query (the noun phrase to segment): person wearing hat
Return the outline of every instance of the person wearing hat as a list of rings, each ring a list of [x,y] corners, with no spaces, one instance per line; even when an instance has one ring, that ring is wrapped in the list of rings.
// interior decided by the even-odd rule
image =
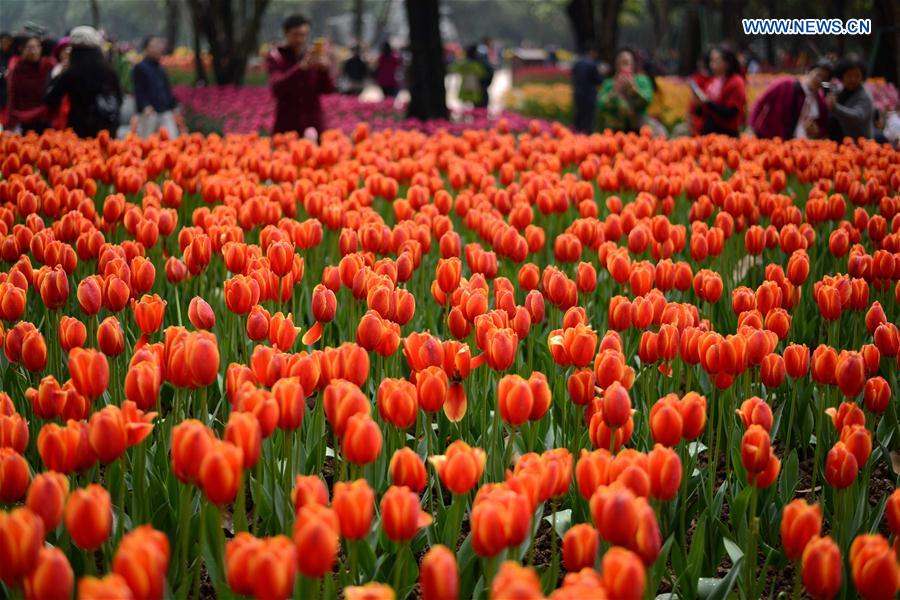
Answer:
[[[59,106],[67,95],[70,103],[68,124],[79,137],[95,137],[104,130],[115,136],[122,99],[122,94],[117,75],[102,53],[102,37],[93,27],[79,26],[70,31],[69,40],[72,47],[68,66],[50,81],[46,95],[46,102],[52,109]]]

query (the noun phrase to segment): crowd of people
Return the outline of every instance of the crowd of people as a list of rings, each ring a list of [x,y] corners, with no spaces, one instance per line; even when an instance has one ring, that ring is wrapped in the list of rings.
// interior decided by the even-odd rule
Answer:
[[[22,132],[69,127],[81,136],[94,136],[105,130],[116,136],[130,131],[144,138],[163,129],[174,135],[185,128],[162,61],[167,43],[160,36],[150,36],[142,43],[139,63],[126,62],[95,28],[79,25],[57,40],[32,30],[15,36],[0,33],[0,121],[6,129]],[[686,119],[691,135],[716,134],[736,136],[748,131],[765,138],[873,138],[884,141],[885,132],[896,130],[900,137],[900,123],[885,123],[864,83],[866,75],[864,63],[854,56],[815,62],[800,76],[787,76],[773,82],[749,108],[745,78],[759,66],[723,43],[706,53],[689,81],[692,97]],[[358,95],[372,82],[380,88],[385,98],[395,98],[407,79],[404,54],[385,41],[376,57],[369,57],[357,45],[338,69],[323,37],[311,41],[310,21],[296,14],[283,21],[283,42],[273,46],[264,60],[276,109],[272,131],[316,135],[325,127],[320,96],[336,92]],[[616,55],[611,67],[599,61],[592,48],[584,48],[572,65],[574,124],[576,131],[636,131],[653,122],[645,114],[658,90],[638,51],[624,47]],[[481,44],[468,46],[460,59],[448,58],[449,72],[459,75],[458,99],[475,107],[487,107],[498,56],[492,40],[486,38]]]
[[[748,131],[759,137],[789,139],[796,138],[831,139],[836,140],[866,138],[897,143],[884,134],[899,127],[900,123],[885,123],[885,116],[876,111],[872,97],[864,84],[866,76],[865,65],[856,55],[849,55],[838,60],[821,59],[800,76],[786,76],[771,83],[748,111],[746,85],[748,67],[728,45],[720,45],[711,49],[701,60],[698,70],[688,81],[692,94],[687,121],[692,135],[717,134],[736,136]],[[649,123],[645,113],[655,94],[654,81],[641,66],[639,53],[627,47],[617,53],[612,69],[597,60],[594,50],[587,48],[579,56],[572,67],[574,128],[586,133],[608,129],[616,131],[636,131]]]
[[[170,134],[176,134],[184,127],[176,112],[177,104],[166,73],[159,62],[166,50],[165,42],[160,36],[150,36],[143,43],[141,60],[123,75],[118,68],[114,46],[108,43],[100,32],[89,26],[77,26],[57,41],[33,30],[14,36],[6,33],[0,34],[0,109],[4,128],[18,132],[41,132],[49,128],[70,128],[79,136],[92,137],[105,130],[115,137],[123,127],[145,138],[165,127]],[[133,93],[126,98],[124,89],[131,89]]]

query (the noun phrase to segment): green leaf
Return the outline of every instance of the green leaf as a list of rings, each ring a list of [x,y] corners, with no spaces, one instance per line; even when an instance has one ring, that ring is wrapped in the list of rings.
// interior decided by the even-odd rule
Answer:
[[[781,474],[779,480],[779,495],[783,503],[789,503],[793,497],[799,481],[799,461],[796,450],[791,450],[789,455],[782,464]]]
[[[741,559],[735,563],[727,574],[716,585],[706,600],[725,600],[731,592],[741,572]]]
[[[744,554],[742,549],[734,542],[728,538],[723,538],[723,543],[733,565],[743,558]]]
[[[661,549],[658,557],[649,570],[649,580],[648,589],[653,590],[658,589],[661,581],[665,573],[669,554],[674,545],[675,535],[673,532],[666,540]]]
[[[556,511],[556,531],[559,538],[562,538],[565,533],[571,526],[572,509],[565,509]],[[553,515],[552,513],[544,517],[545,521],[552,525],[553,523]]]

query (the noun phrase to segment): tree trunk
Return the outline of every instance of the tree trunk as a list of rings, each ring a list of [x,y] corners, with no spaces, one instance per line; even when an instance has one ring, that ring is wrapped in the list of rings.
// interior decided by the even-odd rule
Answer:
[[[446,72],[440,28],[440,13],[439,0],[405,0],[409,32],[409,41],[412,58],[412,62],[409,72],[409,89],[411,97],[408,112],[408,117],[423,120],[448,118],[444,80]]]
[[[618,19],[622,8],[623,0],[598,0],[599,12],[597,15],[597,22],[596,31],[597,35],[596,44],[598,55],[602,60],[613,62],[617,48],[618,38]]]
[[[692,0],[686,8],[686,12],[683,29],[681,33],[678,73],[682,76],[688,76],[697,70],[697,62],[702,52],[702,34],[700,20],[700,0]]]
[[[382,0],[382,7],[373,29],[372,37],[370,41],[370,47],[375,47],[381,43],[387,23],[391,13],[392,4],[393,4],[392,0]]]
[[[765,37],[766,55],[766,59],[770,66],[775,66],[776,59],[774,42],[776,36],[769,35]],[[777,18],[777,11],[776,0],[766,0],[766,4],[768,12],[767,17],[770,18]]]
[[[871,75],[883,77],[896,85],[900,84],[900,43],[900,8],[894,0],[874,0],[873,38],[880,32],[878,39],[878,47],[871,49],[876,53],[871,62],[872,68]]]
[[[596,38],[594,12],[594,4],[593,0],[570,0],[567,7],[567,11],[575,38],[575,47],[579,52],[584,51],[588,48],[596,46]]]
[[[668,17],[669,9],[668,0],[648,0],[647,5],[651,19],[653,28],[655,45],[658,50],[661,50],[663,45],[666,41],[668,30]]]
[[[217,85],[242,85],[248,59],[257,47],[257,38],[262,18],[270,0],[237,0],[238,6],[236,11],[232,0],[187,0],[196,27],[202,32],[209,46],[213,62],[213,70]]]
[[[722,5],[722,35],[724,40],[731,43],[736,50],[740,47],[740,43],[743,39],[743,30],[741,21],[744,15],[745,0],[723,0]]]
[[[165,4],[166,16],[165,31],[167,52],[171,53],[177,45],[180,25],[180,13],[178,0],[166,0]]]
[[[99,0],[91,0],[90,3],[91,16],[92,22],[92,26],[96,29],[100,29],[100,15]]]
[[[354,28],[354,44],[361,46],[363,41],[363,28],[364,6],[364,0],[354,0],[354,20],[353,24]]]

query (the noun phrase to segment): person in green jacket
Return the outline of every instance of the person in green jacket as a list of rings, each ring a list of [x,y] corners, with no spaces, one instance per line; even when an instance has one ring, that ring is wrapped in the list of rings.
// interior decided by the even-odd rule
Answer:
[[[475,106],[480,106],[483,98],[483,91],[482,80],[486,77],[487,72],[479,59],[478,54],[477,46],[473,45],[467,48],[465,58],[451,66],[450,71],[461,76],[461,81],[458,96],[460,101],[472,103]]]
[[[648,76],[639,72],[635,54],[629,49],[621,49],[615,59],[615,75],[605,80],[601,86],[597,101],[599,127],[601,131],[605,129],[630,132],[639,130],[643,123],[644,114],[653,97],[653,84]]]

